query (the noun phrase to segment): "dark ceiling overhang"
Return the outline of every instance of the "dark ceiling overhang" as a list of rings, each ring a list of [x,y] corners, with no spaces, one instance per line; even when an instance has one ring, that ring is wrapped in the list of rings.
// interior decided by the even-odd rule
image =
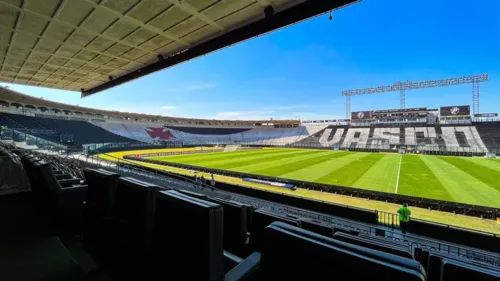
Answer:
[[[309,0],[280,12],[268,18],[265,18],[229,32],[185,51],[160,60],[135,71],[113,79],[90,89],[84,89],[82,92],[82,98],[117,86],[130,81],[141,77],[176,65],[238,43],[252,38],[290,25],[307,19],[329,11],[339,9],[351,4],[361,1],[362,0]]]
[[[329,11],[336,10],[359,0],[0,0],[0,82],[34,86],[82,92],[82,98],[143,76],[175,65],[220,49]]]

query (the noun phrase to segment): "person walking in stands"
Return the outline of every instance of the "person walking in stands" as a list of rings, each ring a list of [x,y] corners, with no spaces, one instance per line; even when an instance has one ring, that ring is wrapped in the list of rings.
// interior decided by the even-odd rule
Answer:
[[[211,182],[210,182],[212,189],[213,192],[215,187],[215,182],[214,175],[212,172],[211,177]]]
[[[194,188],[197,188],[198,182],[198,177],[196,174],[194,177],[194,183],[193,181],[194,185]]]
[[[203,188],[206,183],[204,176],[202,175],[200,178],[200,187]]]
[[[408,226],[411,214],[411,210],[408,207],[407,203],[404,203],[403,206],[398,209],[397,213],[399,214],[400,226],[402,233],[405,234]]]

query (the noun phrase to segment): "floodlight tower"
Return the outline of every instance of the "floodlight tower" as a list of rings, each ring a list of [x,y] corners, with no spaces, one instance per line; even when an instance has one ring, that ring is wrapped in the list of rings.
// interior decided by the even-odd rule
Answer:
[[[479,89],[480,83],[488,81],[488,74],[482,74],[480,75],[466,76],[457,78],[453,78],[437,80],[431,80],[415,82],[405,81],[407,82],[398,82],[393,85],[387,86],[381,86],[368,88],[348,90],[342,91],[342,95],[346,97],[346,119],[350,119],[350,100],[351,96],[360,95],[373,94],[398,91],[400,92],[400,108],[404,110],[405,106],[406,91],[409,90],[430,88],[464,84],[472,84],[472,96],[473,114],[479,114],[479,106],[480,94]]]

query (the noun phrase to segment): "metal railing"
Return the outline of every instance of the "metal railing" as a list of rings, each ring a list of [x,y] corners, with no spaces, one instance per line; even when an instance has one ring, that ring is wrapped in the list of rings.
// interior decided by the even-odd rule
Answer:
[[[351,229],[360,233],[382,236],[397,241],[406,242],[411,250],[417,247],[431,251],[441,252],[450,254],[500,267],[500,255],[476,249],[410,234],[402,235],[399,231],[395,230],[399,224],[397,214],[375,211],[377,220],[377,224],[371,225],[312,211],[302,209],[261,199],[246,196],[216,189],[212,191],[209,187],[204,189],[196,188],[191,178],[187,177],[180,179],[173,178],[166,175],[155,170],[154,172],[136,167],[134,162],[121,159],[115,162],[102,159],[97,156],[81,155],[73,159],[81,163],[82,167],[103,168],[118,172],[124,176],[130,176],[159,185],[189,190],[220,198],[232,200],[253,206],[255,208],[264,208],[268,210],[288,216],[309,218],[329,225]]]
[[[399,218],[398,214],[390,213],[376,210],[376,216],[378,224],[391,227],[392,228],[398,228],[400,224],[399,222]]]

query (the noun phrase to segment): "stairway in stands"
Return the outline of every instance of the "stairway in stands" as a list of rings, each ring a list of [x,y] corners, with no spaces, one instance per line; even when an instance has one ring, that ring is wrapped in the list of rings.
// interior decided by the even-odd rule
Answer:
[[[485,124],[478,123],[474,124],[478,133],[484,144],[486,148],[496,148],[500,147],[500,128],[499,124],[490,124],[486,123],[486,124]]]
[[[7,128],[12,129],[25,129],[26,127],[12,119],[7,115],[1,114],[0,115],[0,125],[7,126]]]

